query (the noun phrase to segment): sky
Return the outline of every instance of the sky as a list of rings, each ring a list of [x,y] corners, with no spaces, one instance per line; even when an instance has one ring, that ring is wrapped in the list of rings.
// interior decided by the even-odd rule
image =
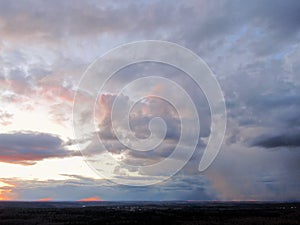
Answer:
[[[102,200],[106,201],[147,200],[204,200],[241,201],[246,200],[291,201],[300,200],[300,54],[300,1],[261,0],[247,1],[238,0],[144,1],[58,0],[32,1],[0,0],[0,200],[37,201],[81,201]],[[92,137],[80,138],[74,134],[73,109],[75,96],[82,106],[81,121],[83,128],[89,118],[84,111],[91,100],[89,93],[78,89],[82,76],[90,64],[111,49],[124,44],[143,40],[159,40],[172,42],[191,50],[205,61],[218,81],[223,92],[227,113],[227,128],[219,154],[207,170],[199,173],[198,166],[210,133],[211,119],[209,105],[202,90],[181,71],[170,66],[154,63],[143,63],[129,66],[117,72],[107,84],[108,88],[97,96],[94,119],[98,129]],[[148,186],[138,186],[124,185],[113,182],[118,176],[151,179],[155,176],[149,171],[133,170],[114,165],[108,177],[103,177],[85,161],[83,154],[93,158],[105,169],[112,165],[98,151],[97,138],[101,138],[109,154],[116,160],[125,164],[141,166],[157,163],[171,154],[177,144],[181,133],[180,116],[173,105],[151,96],[160,93],[176,96],[176,92],[170,91],[161,83],[140,85],[135,91],[140,94],[146,92],[150,95],[135,104],[130,115],[131,130],[137,138],[146,139],[149,135],[149,121],[154,117],[161,117],[167,126],[165,140],[151,152],[135,152],[121,144],[112,129],[111,108],[119,90],[133,80],[152,75],[160,75],[175,82],[184,88],[195,104],[201,127],[198,142],[193,156],[180,171],[163,182]],[[125,91],[119,101],[128,106],[132,100]],[[190,112],[185,110],[183,118],[189,118]],[[196,128],[191,125],[190,134],[194,133]],[[182,153],[189,147],[187,143],[182,148]]]

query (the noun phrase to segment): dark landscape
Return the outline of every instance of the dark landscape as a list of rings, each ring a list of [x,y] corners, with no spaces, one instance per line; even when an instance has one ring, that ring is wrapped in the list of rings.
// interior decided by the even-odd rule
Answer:
[[[239,224],[278,224],[300,224],[300,203],[292,202],[288,203],[270,202],[186,202],[0,202],[0,224],[11,225],[16,225],[23,224],[34,225],[41,224],[45,225],[74,224],[184,224],[188,225],[207,224],[226,224],[230,225]]]

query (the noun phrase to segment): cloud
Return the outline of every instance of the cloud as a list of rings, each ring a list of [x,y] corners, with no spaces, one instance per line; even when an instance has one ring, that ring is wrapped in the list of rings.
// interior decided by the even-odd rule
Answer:
[[[299,132],[295,131],[295,133],[285,133],[280,135],[274,136],[267,135],[260,137],[259,137],[255,140],[253,140],[251,145],[253,146],[257,146],[265,148],[269,148],[286,147],[291,148],[296,147],[300,147],[300,136]]]
[[[12,188],[16,186],[15,185],[10,183],[4,182],[1,180],[0,181],[0,201],[4,201],[13,200],[14,197],[15,199],[15,195],[10,192],[12,192]]]
[[[6,126],[10,124],[11,124],[13,118],[13,114],[11,114],[7,112],[0,109],[0,124],[4,126]]]
[[[83,154],[85,155],[93,162],[95,154],[101,158],[101,154],[105,154],[110,153],[125,165],[151,165],[163,160],[172,154],[178,143],[181,133],[181,121],[176,108],[169,103],[159,98],[145,95],[145,98],[141,101],[135,103],[134,106],[130,112],[129,119],[120,111],[114,121],[114,128],[112,127],[111,114],[111,109],[116,97],[116,94],[101,94],[97,103],[96,112],[99,132],[92,134],[97,137],[92,138],[89,146],[82,150]],[[126,146],[124,141],[132,140],[132,135],[141,141],[149,137],[150,133],[149,126],[150,121],[155,117],[159,117],[164,121],[167,128],[165,136],[160,144],[149,151],[138,151]],[[123,94],[120,98],[122,109],[125,109],[133,99]],[[183,140],[180,150],[183,155],[189,143],[189,140]],[[198,144],[196,151],[200,151],[205,145],[201,137],[199,137]],[[123,125],[124,119],[129,120],[130,130],[126,130]],[[121,140],[114,134],[117,129],[123,139]],[[117,168],[113,171],[117,175],[121,175],[122,171]],[[181,116],[188,119],[190,115],[181,115]],[[84,108],[81,104],[80,109],[84,111]],[[85,113],[81,116],[86,119]],[[192,133],[193,126],[189,129]],[[160,140],[155,139],[154,141],[159,142]],[[79,121],[84,121],[80,117]],[[194,117],[190,120],[193,121]],[[101,145],[99,142],[101,139]],[[156,134],[154,130],[154,135]],[[129,141],[128,143],[133,143]]]
[[[133,110],[130,112],[129,121],[132,131],[136,137],[141,138],[145,138],[149,136],[150,132],[148,127],[149,121],[155,117],[161,117],[165,122],[168,128],[166,136],[166,139],[178,139],[180,135],[180,121],[176,109],[170,104],[158,98],[153,97],[145,95],[145,98],[141,101],[137,102],[134,106]],[[101,139],[115,139],[116,137],[112,132],[111,110],[117,94],[101,94],[97,110],[98,114],[100,133]],[[130,104],[129,102],[133,100],[126,96],[122,96],[121,104],[123,104],[125,108]],[[117,120],[115,124],[119,125]],[[117,118],[115,119],[119,120],[122,118]]]
[[[223,200],[271,200],[294,201],[299,199],[299,165],[295,162],[299,160],[299,151],[292,151],[288,149],[284,149],[280,151],[262,151],[260,147],[254,147],[250,148],[240,143],[236,143],[236,144],[228,146],[222,151],[221,151],[216,160],[207,171],[205,171],[203,175],[209,180],[212,190],[214,190],[218,197]],[[289,191],[286,191],[288,186]]]
[[[103,36],[107,34],[118,34],[126,32],[145,32],[150,33],[155,30],[159,29],[157,26],[165,27],[175,21],[175,17],[165,17],[162,15],[175,11],[175,6],[168,4],[159,5],[151,2],[138,3],[134,1],[125,4],[120,1],[114,3],[105,1],[93,2],[95,1],[84,2],[75,0],[63,2],[57,1],[46,2],[42,4],[35,1],[21,1],[17,4],[3,1],[0,2],[1,26],[0,34],[11,40],[23,40],[23,42],[35,40],[47,42],[51,44],[63,41],[67,37]],[[147,25],[147,29],[142,29],[143,25]],[[148,14],[148,18],[144,17]]]
[[[51,134],[44,133],[24,132],[15,132],[17,133],[4,134],[0,134],[0,161],[3,162],[16,164],[29,165],[35,164],[38,160],[39,161],[50,158],[62,158],[76,156],[80,155],[80,152],[67,150],[63,148],[63,141],[58,137]]]
[[[54,182],[55,185],[43,183],[22,182],[29,189],[39,183],[42,187],[31,190],[18,189],[23,198],[37,199],[34,192],[38,190],[42,199],[58,186],[61,198],[77,200],[89,196],[100,196],[106,199],[139,199],[140,195],[150,199],[190,198],[208,199],[217,198],[212,194],[207,194],[212,186],[221,199],[248,199],[254,197],[260,199],[299,199],[299,155],[298,151],[288,151],[299,148],[300,106],[299,54],[300,50],[299,1],[295,0],[282,1],[278,0],[252,1],[191,1],[171,3],[166,1],[132,1],[128,3],[103,1],[48,1],[41,3],[37,1],[0,1],[0,94],[1,101],[4,106],[12,106],[35,110],[40,106],[45,107],[54,123],[69,124],[73,97],[80,77],[87,65],[107,50],[120,44],[143,39],[153,39],[173,41],[190,49],[201,56],[211,67],[224,91],[228,111],[229,123],[226,136],[227,140],[222,149],[224,153],[214,165],[205,185],[196,178],[201,151],[182,172],[188,177],[184,182],[174,179],[174,186],[163,187],[161,195],[155,188],[142,189],[108,188],[96,189],[93,184],[103,185],[102,181],[85,180],[72,178],[63,182]],[[97,116],[101,123],[98,135],[102,137],[108,150],[113,154],[124,154],[128,163],[138,164],[155,162],[167,156],[172,150],[179,132],[178,119],[170,108],[158,101],[149,101],[148,107],[143,103],[137,104],[131,120],[132,129],[137,136],[144,138],[149,134],[148,123],[153,116],[161,114],[170,128],[167,132],[168,141],[155,151],[148,154],[131,152],[118,142],[111,128],[109,110],[104,105],[110,106],[114,98],[114,93],[110,93],[103,97],[102,107]],[[47,158],[60,157],[70,157],[74,152],[66,150],[67,144],[51,134],[46,135],[50,142],[44,141],[41,134],[24,134],[23,133],[0,134],[0,161],[28,165]],[[197,85],[185,80],[182,75],[173,70],[160,69],[150,70],[148,74],[162,73],[186,88],[196,104],[202,118],[201,125],[201,139],[209,136],[209,110],[195,90]],[[112,89],[125,84],[148,71],[139,70],[141,66],[128,71],[124,78],[111,82]],[[0,123],[7,126],[15,117],[9,109],[0,111]],[[82,109],[89,100],[84,93],[80,93]],[[91,117],[83,110],[82,121],[84,123]],[[281,151],[260,151],[266,148],[281,148]],[[153,93],[162,92],[163,88],[158,85]],[[81,192],[79,184],[87,184]],[[84,140],[72,140],[70,145]],[[97,146],[93,145],[92,150],[97,152]],[[205,145],[199,142],[199,150]],[[42,146],[44,151],[36,150]],[[29,140],[23,143],[23,139]]]
[[[125,201],[133,201],[146,200],[147,201],[180,200],[192,199],[197,200],[203,200],[216,199],[215,193],[210,189],[208,181],[204,177],[200,176],[189,177],[179,176],[172,181],[161,183],[154,186],[142,187],[133,187],[121,185],[117,185],[104,179],[95,179],[74,175],[69,175],[70,178],[63,180],[50,180],[46,181],[30,180],[16,179],[12,178],[8,179],[3,179],[4,182],[10,183],[14,182],[16,185],[11,188],[11,195],[15,195],[18,196],[18,200],[30,201],[38,199],[42,199],[46,196],[51,196],[48,198],[58,199],[62,201],[77,201],[92,200],[101,201],[105,200],[118,201],[121,199]]]

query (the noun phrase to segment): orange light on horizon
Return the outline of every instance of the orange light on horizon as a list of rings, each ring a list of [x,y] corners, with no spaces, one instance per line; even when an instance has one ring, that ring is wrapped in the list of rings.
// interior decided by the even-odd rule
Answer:
[[[8,196],[6,195],[12,191],[10,190],[0,190],[0,201],[8,201],[13,199]]]
[[[99,198],[101,197],[95,196],[93,197],[83,198],[77,201],[80,202],[86,202],[99,201],[103,201],[103,199]]]
[[[50,198],[41,198],[37,201],[41,202],[45,202],[52,201],[54,199]]]
[[[15,186],[14,184],[10,184],[2,181],[0,181],[0,201],[5,201],[14,200],[9,196],[9,192],[10,194],[12,191],[13,190],[8,188],[12,187],[16,187]]]

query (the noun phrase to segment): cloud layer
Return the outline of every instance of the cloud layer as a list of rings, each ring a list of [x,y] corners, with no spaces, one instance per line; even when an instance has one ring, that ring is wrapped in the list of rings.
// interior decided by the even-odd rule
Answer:
[[[203,174],[198,173],[197,168],[205,142],[210,133],[210,111],[205,97],[194,83],[177,70],[159,66],[153,69],[150,64],[132,66],[124,69],[122,75],[107,83],[110,88],[99,98],[97,115],[99,131],[97,135],[103,138],[109,152],[131,164],[149,164],[159,161],[171,153],[178,138],[180,126],[174,109],[158,100],[149,99],[136,105],[132,112],[131,125],[135,135],[141,139],[149,135],[148,122],[155,116],[162,116],[168,126],[166,142],[150,154],[128,151],[116,138],[111,128],[110,108],[118,90],[134,79],[148,75],[161,74],[166,78],[170,78],[185,88],[195,103],[201,120],[201,133],[196,153],[180,173],[161,186],[136,189],[117,186],[107,186],[102,181],[76,177],[66,177],[66,181],[51,181],[51,183],[23,180],[3,180],[9,184],[14,183],[17,187],[3,187],[1,193],[7,197],[31,200],[43,199],[72,200],[87,199],[97,196],[103,200],[179,199],[300,200],[299,188],[300,110],[300,66],[299,62],[300,54],[300,2],[296,0],[232,1],[135,1],[42,1],[0,1],[0,162],[29,166],[49,159],[79,156],[78,152],[66,149],[88,140],[72,140],[72,105],[80,77],[93,60],[112,48],[125,43],[139,40],[152,39],[171,41],[187,47],[200,56],[208,63],[224,91],[228,115],[228,126],[221,153],[211,167]],[[83,124],[90,118],[84,108],[91,100],[88,92],[78,92],[77,96],[82,103],[82,120]],[[162,86],[157,85],[151,93],[166,92]],[[88,151],[97,152],[97,146],[92,145]],[[121,168],[114,170],[117,175],[123,174]],[[59,191],[56,197],[54,189]],[[131,99],[124,99],[124,104]],[[38,118],[31,122],[31,117]]]
[[[80,152],[68,150],[64,149],[64,144],[62,140],[58,137],[50,134],[43,133],[21,132],[16,133],[8,134],[0,134],[0,161],[3,162],[16,164],[29,165],[35,164],[38,160],[39,161],[50,158],[62,158],[76,156],[80,155]]]

